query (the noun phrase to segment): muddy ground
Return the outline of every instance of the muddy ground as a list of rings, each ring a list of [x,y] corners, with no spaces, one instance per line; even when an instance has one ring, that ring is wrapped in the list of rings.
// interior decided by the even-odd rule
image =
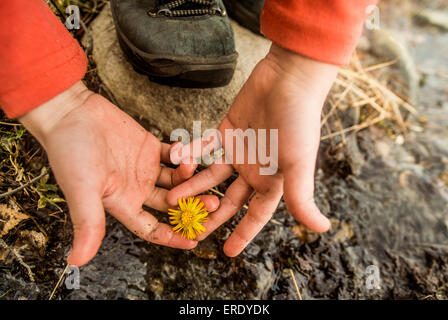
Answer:
[[[273,219],[238,258],[228,259],[222,252],[223,243],[246,210],[241,211],[237,218],[224,225],[193,251],[180,251],[149,244],[135,237],[115,220],[108,216],[107,234],[99,253],[89,264],[81,269],[81,285],[79,290],[69,290],[61,285],[54,299],[296,299],[297,295],[291,277],[290,268],[294,272],[302,297],[308,299],[448,299],[448,55],[448,33],[439,28],[415,20],[411,13],[414,8],[410,1],[407,6],[392,0],[381,7],[384,13],[383,26],[393,30],[407,45],[421,76],[417,107],[424,120],[420,130],[408,131],[404,136],[404,143],[391,138],[383,128],[372,127],[359,133],[354,141],[359,151],[358,155],[342,150],[342,155],[333,151],[330,142],[321,145],[316,176],[316,201],[323,212],[333,220],[333,230],[326,234],[319,235],[307,232],[292,219],[282,201]],[[25,262],[32,266],[36,280],[32,283],[23,267],[17,262],[0,261],[0,298],[5,299],[47,299],[65,265],[64,258],[70,248],[71,228],[69,221],[51,219],[48,215],[50,210],[25,207],[49,236],[46,252],[41,255],[25,255]],[[366,283],[369,279],[365,269],[372,265],[378,268],[380,277],[376,287],[372,289]],[[354,169],[352,159],[355,155],[362,157],[365,162]],[[423,5],[440,8],[444,2],[429,1]],[[37,228],[31,221],[20,227]],[[96,90],[105,90],[95,79]],[[13,242],[14,235],[4,240],[9,243]],[[218,187],[223,192],[227,183]]]

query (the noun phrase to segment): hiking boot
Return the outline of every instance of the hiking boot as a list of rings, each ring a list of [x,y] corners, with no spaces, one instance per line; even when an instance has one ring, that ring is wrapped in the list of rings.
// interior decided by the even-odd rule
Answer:
[[[137,72],[147,75],[152,81],[171,86],[198,88],[220,87],[228,84],[233,76],[237,58],[235,48],[233,31],[224,6],[221,0],[111,0],[111,9],[120,45],[126,57]]]
[[[229,15],[244,27],[250,30],[255,33],[260,34],[260,17],[264,4],[264,0],[224,0],[225,7],[227,8]]]

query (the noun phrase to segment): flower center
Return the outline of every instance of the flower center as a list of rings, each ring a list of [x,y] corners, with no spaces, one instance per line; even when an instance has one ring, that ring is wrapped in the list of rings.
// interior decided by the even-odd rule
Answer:
[[[187,210],[182,213],[181,220],[182,224],[187,226],[191,224],[193,220],[194,213],[189,210]]]

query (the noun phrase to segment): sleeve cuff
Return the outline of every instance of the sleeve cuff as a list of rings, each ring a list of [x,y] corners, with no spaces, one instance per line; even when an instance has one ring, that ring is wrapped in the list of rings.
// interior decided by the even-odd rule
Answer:
[[[9,118],[18,117],[49,100],[69,88],[83,77],[86,71],[87,59],[81,47],[55,15],[43,0],[16,0],[12,1],[0,1],[0,106]]]
[[[38,74],[33,77],[27,78],[18,86],[8,92],[2,94],[0,103],[4,112],[8,118],[16,118],[24,114],[54,97],[64,91],[68,89],[77,82],[82,79],[86,71],[87,63],[87,59],[82,49],[74,39],[74,42],[72,46],[65,49],[65,52],[59,52],[58,55],[64,55],[71,57],[63,63],[52,68],[45,72]]]
[[[264,35],[275,43],[284,48],[316,60],[330,64],[341,65],[349,64],[353,52],[361,35],[364,21],[368,16],[367,7],[378,2],[373,0],[310,0],[306,1],[284,0],[266,0],[261,16],[261,31]]]

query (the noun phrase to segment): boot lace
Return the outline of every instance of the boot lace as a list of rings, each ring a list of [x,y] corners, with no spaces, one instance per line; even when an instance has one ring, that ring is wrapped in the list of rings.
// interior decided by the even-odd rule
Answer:
[[[221,8],[216,2],[215,0],[174,0],[158,6],[152,11],[148,11],[148,14],[152,17],[163,15],[173,17],[178,17],[200,15],[215,15],[226,16],[226,11]],[[178,8],[186,4],[198,5],[199,8],[189,9],[180,9]]]

